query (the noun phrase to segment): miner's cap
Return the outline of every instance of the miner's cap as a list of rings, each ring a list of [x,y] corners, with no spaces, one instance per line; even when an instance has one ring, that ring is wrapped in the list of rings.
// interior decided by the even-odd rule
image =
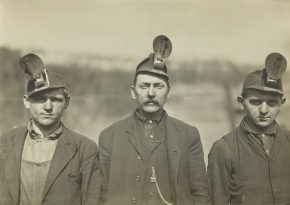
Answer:
[[[167,71],[167,67],[165,63],[165,59],[166,59],[171,55],[172,49],[172,44],[170,40],[167,36],[163,35],[158,35],[153,41],[153,53],[152,53],[146,58],[141,62],[137,65],[135,76],[140,73],[147,73],[157,75],[163,77],[167,80],[169,80],[169,77]]]
[[[58,88],[67,88],[67,87],[63,78],[58,74],[47,70],[42,60],[38,55],[31,53],[25,55],[20,59],[19,63],[20,67],[28,77],[27,88],[27,95],[30,96],[35,93],[42,92],[46,90]]]
[[[267,80],[267,74],[265,69],[261,70],[257,70],[248,74],[245,79],[243,84],[243,88],[242,92],[244,93],[246,90],[250,89],[254,89],[264,91],[273,92],[278,93],[283,95],[283,90],[282,81],[283,80],[279,79],[274,83],[267,83],[266,78]]]

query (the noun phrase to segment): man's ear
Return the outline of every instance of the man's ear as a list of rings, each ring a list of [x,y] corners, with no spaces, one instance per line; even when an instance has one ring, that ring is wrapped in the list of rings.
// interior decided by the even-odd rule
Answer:
[[[286,102],[286,98],[282,98],[281,104],[284,104]]]
[[[131,93],[131,97],[134,99],[136,99],[135,89],[134,85],[131,85],[130,88]]]
[[[30,104],[29,97],[26,95],[23,96],[23,100],[24,106],[28,109],[30,109]]]
[[[245,99],[241,96],[239,96],[238,95],[237,100],[240,106],[241,110],[244,110],[244,106],[243,103]]]
[[[69,99],[68,101],[65,101],[65,109],[67,109],[69,107],[70,103]]]

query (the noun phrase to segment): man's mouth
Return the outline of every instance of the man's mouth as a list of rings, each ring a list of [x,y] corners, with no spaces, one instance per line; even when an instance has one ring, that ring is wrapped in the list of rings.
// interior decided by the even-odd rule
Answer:
[[[267,117],[259,117],[257,118],[261,121],[267,121],[271,118]]]
[[[159,103],[155,101],[147,101],[146,100],[145,105],[159,105]]]

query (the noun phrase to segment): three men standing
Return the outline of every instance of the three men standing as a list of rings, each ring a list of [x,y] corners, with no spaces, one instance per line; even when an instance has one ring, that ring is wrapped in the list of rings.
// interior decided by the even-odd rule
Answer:
[[[63,113],[69,105],[70,97],[63,79],[58,74],[47,71],[41,59],[36,54],[26,54],[20,61],[20,66],[29,77],[27,85],[27,93],[24,97],[24,105],[30,111],[31,119],[25,127],[16,128],[5,134],[0,139],[0,205],[39,205],[43,204],[50,205],[90,205],[97,204],[99,200],[100,186],[100,180],[98,165],[98,152],[96,143],[86,137],[72,131],[64,126],[61,120]]]
[[[280,127],[276,120],[278,114],[281,106],[285,101],[283,93],[281,78],[286,68],[286,60],[281,54],[273,53],[266,58],[266,68],[248,74],[243,84],[242,94],[238,98],[241,107],[245,112],[245,117],[237,128],[216,142],[214,144],[209,154],[208,171],[208,175],[211,182],[213,205],[241,204],[250,205],[281,205],[290,204],[290,133]]]
[[[131,116],[112,125],[104,130],[99,137],[100,165],[101,172],[104,178],[102,190],[102,202],[108,205],[123,205],[134,204],[145,205],[178,204],[182,205],[203,204],[209,204],[210,199],[205,167],[203,150],[199,134],[197,129],[183,122],[169,116],[163,107],[168,97],[170,89],[169,78],[167,72],[167,68],[163,60],[169,56],[171,51],[171,44],[168,38],[164,36],[159,36],[154,41],[154,53],[140,63],[137,67],[133,84],[131,87],[131,97],[136,100],[138,107]]]

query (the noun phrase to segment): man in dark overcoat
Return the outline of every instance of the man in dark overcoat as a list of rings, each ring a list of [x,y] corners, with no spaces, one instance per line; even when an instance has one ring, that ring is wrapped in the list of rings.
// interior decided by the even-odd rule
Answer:
[[[283,205],[290,204],[290,132],[284,129],[277,123],[276,118],[285,99],[282,87],[282,76],[286,69],[286,60],[280,53],[272,53],[266,58],[265,69],[255,71],[248,74],[245,79],[243,85],[242,94],[238,97],[238,101],[245,114],[243,119],[237,128],[214,143],[209,154],[208,173],[212,190],[212,200],[214,205],[238,205],[242,204],[247,205]]]
[[[20,61],[20,66],[29,77],[27,85],[27,92],[24,96],[24,105],[29,110],[31,118],[26,126],[13,129],[0,137],[0,205],[93,205],[97,204],[99,200],[100,186],[98,163],[98,152],[96,143],[88,138],[70,130],[62,123],[61,118],[64,112],[69,105],[70,97],[64,81],[60,75],[47,71],[41,59],[36,54],[26,54]]]
[[[99,138],[100,160],[101,173],[103,177],[102,191],[101,194],[102,202],[106,205],[126,205],[130,204],[147,205],[194,205],[209,204],[209,194],[203,150],[198,130],[196,128],[169,116],[163,107],[166,102],[170,89],[169,78],[164,60],[170,55],[171,44],[168,38],[164,36],[158,36],[154,42],[154,53],[140,63],[137,67],[133,84],[131,87],[131,94],[133,99],[137,101],[138,107],[130,116],[120,121],[115,123],[102,131]]]

